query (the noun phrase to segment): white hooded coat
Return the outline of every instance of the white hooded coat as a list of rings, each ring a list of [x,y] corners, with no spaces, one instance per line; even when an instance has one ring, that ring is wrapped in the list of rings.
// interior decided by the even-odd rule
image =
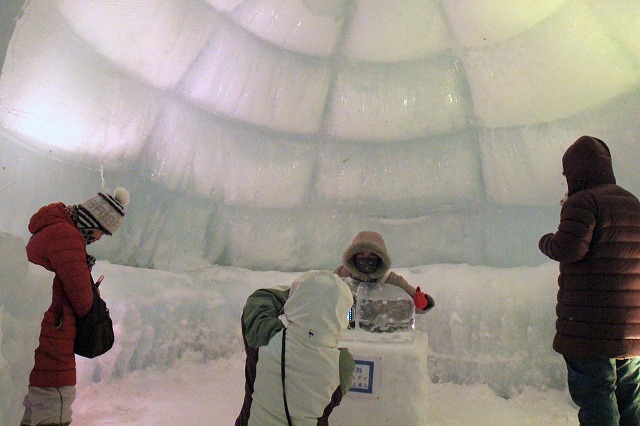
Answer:
[[[339,277],[330,272],[321,272],[313,271],[305,274],[293,283],[288,299],[284,306],[284,314],[288,323],[286,337],[285,383],[288,407],[294,426],[315,425],[329,403],[334,392],[340,384],[339,364],[340,352],[337,346],[341,334],[348,326],[347,314],[353,302],[350,289]],[[260,346],[249,426],[287,425],[282,389],[281,358],[283,330],[271,338],[267,346]]]

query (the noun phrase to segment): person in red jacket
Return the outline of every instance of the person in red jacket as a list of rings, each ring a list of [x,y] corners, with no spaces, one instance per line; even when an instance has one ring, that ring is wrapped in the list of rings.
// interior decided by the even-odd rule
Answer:
[[[80,204],[68,206],[62,203],[55,203],[44,206],[30,218],[29,229],[32,235],[26,247],[28,261],[55,273],[52,291],[52,302],[42,319],[39,341],[34,357],[35,363],[30,375],[28,392],[24,400],[25,412],[20,426],[39,425],[68,425],[71,421],[71,406],[75,398],[76,372],[74,345],[76,319],[88,314],[93,302],[93,293],[91,287],[91,271],[96,259],[87,253],[86,246],[98,240],[104,235],[111,235],[122,225],[125,213],[124,208],[129,202],[129,194],[125,188],[117,188],[112,195],[100,192]]]
[[[616,184],[610,151],[602,140],[589,136],[581,136],[567,149],[562,159],[563,172],[568,183],[568,197],[561,203],[560,222],[556,232],[543,235],[539,242],[540,251],[550,258],[559,262],[556,332],[552,348],[565,357],[568,373],[568,389],[573,400],[579,407],[578,418],[581,425],[640,425],[640,202],[636,196]]]

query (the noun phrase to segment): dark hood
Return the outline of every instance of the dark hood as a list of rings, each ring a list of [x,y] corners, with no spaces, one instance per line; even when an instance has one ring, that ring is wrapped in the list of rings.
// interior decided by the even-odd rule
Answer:
[[[587,189],[600,185],[607,184],[615,184],[616,180],[613,172],[611,155],[608,147],[602,140],[589,136],[582,136],[575,141],[567,150],[562,158],[563,169],[567,182],[569,195]]]

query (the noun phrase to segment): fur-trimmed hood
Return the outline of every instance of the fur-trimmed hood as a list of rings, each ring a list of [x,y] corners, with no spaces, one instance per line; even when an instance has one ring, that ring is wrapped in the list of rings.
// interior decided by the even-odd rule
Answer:
[[[391,268],[391,260],[388,254],[385,243],[381,235],[373,231],[362,231],[356,235],[351,244],[345,251],[342,257],[343,264],[354,277],[364,281],[369,281],[378,279],[384,276],[387,271]],[[365,251],[369,251],[377,255],[381,260],[380,266],[373,272],[369,274],[364,274],[355,267],[354,255]]]

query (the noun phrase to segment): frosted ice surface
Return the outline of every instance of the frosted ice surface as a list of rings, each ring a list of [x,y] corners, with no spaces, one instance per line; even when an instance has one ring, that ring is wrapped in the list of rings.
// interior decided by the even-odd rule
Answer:
[[[608,35],[607,30],[591,10],[578,3],[568,2],[568,6],[562,8],[554,15],[520,36],[492,46],[467,50],[463,57],[464,66],[474,100],[474,108],[483,125],[489,128],[527,125],[561,119],[594,107],[603,101],[627,92],[637,86],[639,78],[637,70],[627,51]]]
[[[373,62],[391,62],[413,60],[436,55],[453,47],[448,23],[442,14],[442,10],[437,1],[411,0],[400,1],[376,2],[359,1],[353,12],[347,29],[348,35],[344,40],[343,55],[358,61]]]
[[[177,83],[206,42],[209,36],[222,21],[217,14],[200,2],[153,0],[139,0],[135,2],[122,1],[94,2],[89,6],[81,0],[55,2],[60,11],[68,23],[76,32],[110,61],[134,75],[159,88],[173,88]],[[34,2],[37,4],[50,2]]]
[[[229,12],[233,10],[237,5],[241,3],[246,0],[206,0],[206,4],[207,3],[217,10],[221,12]]]
[[[620,95],[598,107],[573,116],[565,120],[528,126],[493,129],[483,129],[479,131],[485,187],[487,194],[495,203],[506,206],[557,206],[566,191],[566,180],[562,175],[561,157],[566,149],[574,140],[583,135],[596,135],[607,143],[612,151],[614,168],[617,180],[623,186],[635,193],[640,192],[640,185],[637,178],[637,165],[640,161],[640,153],[633,145],[629,146],[622,142],[632,135],[638,135],[637,126],[633,125],[639,119],[640,97],[637,91],[630,94]]]
[[[302,0],[248,0],[241,3],[230,13],[230,17],[240,26],[261,38],[288,50],[312,56],[326,57],[332,53],[338,41],[343,25],[346,8],[344,0],[337,0],[318,2],[306,2]]]
[[[463,76],[456,67],[455,58],[445,55],[429,61],[405,62],[391,66],[386,64],[363,67],[349,67],[338,70],[334,91],[341,95],[331,98],[326,131],[329,135],[350,140],[367,141],[393,141],[411,139],[418,137],[451,132],[463,128],[471,108],[467,87],[462,81]]]
[[[481,196],[481,165],[478,159],[477,148],[470,134],[458,133],[451,137],[422,139],[405,143],[394,143],[395,149],[391,150],[385,145],[374,144],[370,145],[336,144],[321,146],[315,181],[317,193],[324,202],[339,206],[341,210],[366,212],[370,215],[392,214],[398,216],[417,216],[425,213],[430,205],[445,209],[465,208],[479,203]],[[370,158],[385,158],[384,163],[373,163]]]
[[[314,145],[301,143],[291,140],[278,139],[249,134],[244,134],[252,138],[242,138],[243,135],[238,135],[225,146],[226,161],[225,168],[226,173],[224,199],[228,205],[244,205],[256,208],[292,208],[304,206],[309,200],[309,194],[316,164],[316,149]]]
[[[145,158],[150,179],[161,183],[166,189],[216,199],[222,199],[224,184],[224,142],[232,136],[228,126],[204,114],[193,110],[191,106],[175,101],[167,101],[158,116],[157,125],[147,144]]]
[[[634,57],[636,61],[640,60],[640,37],[638,37],[638,27],[640,20],[640,11],[635,0],[610,0],[606,2],[595,0],[586,0],[585,2],[593,11],[598,17],[603,24],[613,34],[614,38],[620,41],[629,51]],[[620,13],[623,9],[626,13]]]
[[[3,97],[0,115],[4,129],[15,133],[25,143],[53,157],[96,168],[101,162],[106,170],[118,170],[136,160],[153,123],[153,93],[144,86],[126,77],[98,55],[72,32],[49,2],[34,2],[27,7],[19,31],[12,40],[10,50],[15,53],[4,64],[0,86]]]
[[[227,23],[222,26],[200,53],[187,72],[183,80],[178,86],[178,91],[190,100],[211,111],[219,112],[251,124],[265,126],[282,131],[297,133],[310,133],[318,130],[329,84],[329,70],[326,63],[293,55],[273,48],[234,25]]]
[[[546,0],[532,2],[528,0],[512,0],[500,3],[498,8],[493,0],[468,1],[442,0],[442,4],[448,21],[458,41],[465,47],[475,47],[495,44],[517,36],[554,14],[562,6],[568,2],[565,0]]]
[[[1,47],[8,53],[0,78],[1,168],[2,211],[0,228],[26,237],[26,221],[39,205],[55,201],[76,202],[96,190],[124,186],[135,189],[125,230],[97,251],[113,261],[150,267],[218,262],[229,265],[296,270],[334,266],[349,237],[366,228],[382,231],[398,266],[442,261],[498,265],[535,265],[544,260],[536,251],[537,232],[555,230],[563,183],[558,173],[562,149],[582,134],[595,134],[611,145],[618,182],[636,193],[640,188],[636,169],[640,153],[635,147],[638,136],[638,41],[633,36],[638,10],[630,0],[572,2],[556,0],[535,2],[514,1],[497,8],[491,1],[321,2],[294,0],[180,2],[143,0],[130,9],[123,1],[99,2],[89,11],[81,0],[29,2],[21,15],[15,0],[2,13]],[[283,251],[267,250],[262,235]],[[184,214],[180,207],[199,210]]]

